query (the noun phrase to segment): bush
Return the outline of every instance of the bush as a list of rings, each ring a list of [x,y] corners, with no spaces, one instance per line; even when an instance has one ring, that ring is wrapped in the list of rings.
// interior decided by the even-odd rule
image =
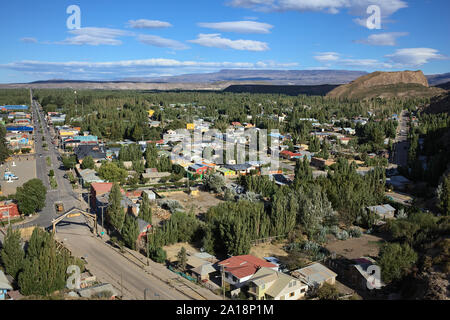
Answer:
[[[360,228],[358,227],[352,227],[351,229],[350,227],[349,233],[350,237],[357,238],[361,237],[362,236],[362,232]]]
[[[349,237],[349,233],[345,230],[340,230],[342,231],[338,232],[336,236],[338,240],[347,240]]]

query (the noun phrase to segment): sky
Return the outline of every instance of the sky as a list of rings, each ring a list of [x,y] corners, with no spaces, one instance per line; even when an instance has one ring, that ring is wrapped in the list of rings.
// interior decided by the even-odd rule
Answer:
[[[136,77],[153,77],[217,71],[224,69],[245,69],[316,70],[329,69],[374,71],[421,70],[426,74],[450,73],[450,23],[446,16],[450,10],[450,1],[446,0],[189,0],[129,0],[125,1],[95,0],[74,1],[16,0],[1,2],[0,23],[2,46],[0,53],[0,83],[15,83],[54,79],[81,80],[119,80]]]

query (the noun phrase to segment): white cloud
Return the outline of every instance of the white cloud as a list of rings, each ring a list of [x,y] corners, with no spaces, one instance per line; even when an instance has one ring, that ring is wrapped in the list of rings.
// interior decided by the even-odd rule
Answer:
[[[0,64],[0,68],[12,70],[38,76],[42,76],[42,74],[57,76],[66,79],[100,79],[106,76],[108,80],[114,75],[121,78],[146,75],[149,76],[167,74],[178,74],[196,72],[216,71],[220,69],[283,69],[297,67],[299,63],[280,63],[273,61],[243,62],[226,62],[182,61],[173,59],[153,58],[154,59],[136,60],[130,60],[107,62],[93,62],[79,61],[57,62],[33,61],[28,60],[9,63],[7,64]]]
[[[132,20],[128,21],[128,25],[132,28],[141,29],[147,29],[162,28],[173,27],[170,23],[162,21],[156,20],[138,19],[140,20]]]
[[[71,30],[68,32],[76,36],[71,37],[57,43],[57,44],[80,45],[91,45],[95,46],[102,45],[121,45],[122,41],[118,40],[117,37],[130,36],[134,34],[121,30],[108,28],[88,27],[83,28]]]
[[[36,43],[38,42],[36,38],[30,37],[23,37],[25,38],[21,38],[20,41],[26,43]]]
[[[393,54],[387,55],[386,56],[390,62],[400,65],[405,66],[410,66],[415,67],[423,65],[427,63],[431,60],[436,60],[449,59],[443,55],[439,54],[438,50],[430,48],[405,48],[396,50]]]
[[[190,48],[181,42],[175,40],[164,38],[154,35],[138,35],[138,40],[143,43],[146,44],[158,47],[170,48],[176,50],[184,50]]]
[[[270,33],[270,29],[274,26],[269,24],[260,22],[250,21],[233,21],[231,22],[205,23],[198,23],[198,26],[208,28],[215,29],[224,32],[250,33],[256,33],[265,34]]]
[[[316,56],[314,56],[314,59],[322,63],[323,63],[340,60],[339,59],[340,55],[338,53],[334,52],[323,52],[319,53],[316,53]]]
[[[250,40],[233,40],[225,38],[222,38],[220,34],[199,34],[196,40],[189,40],[189,42],[201,45],[207,47],[212,47],[226,49],[242,50],[251,51],[266,51],[270,49],[267,43],[258,41]]]
[[[381,10],[381,14],[383,18],[388,17],[397,11],[408,6],[406,0],[232,0],[227,3],[231,6],[252,9],[258,11],[295,11],[304,12],[308,11],[319,12],[324,12],[332,14],[336,14],[346,9],[351,15],[367,17],[367,8],[371,5],[378,5]],[[356,22],[365,26],[365,19],[355,19]]]
[[[406,36],[409,34],[408,33],[402,32],[394,32],[390,33],[386,33],[374,34],[371,35],[366,39],[354,41],[357,43],[360,43],[369,45],[380,46],[394,46],[398,43],[396,43],[396,39],[399,37]]]

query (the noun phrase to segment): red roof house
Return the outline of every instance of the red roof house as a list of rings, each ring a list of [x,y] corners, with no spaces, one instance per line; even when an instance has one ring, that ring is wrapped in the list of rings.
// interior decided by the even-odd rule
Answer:
[[[19,217],[20,215],[17,205],[17,204],[11,202],[3,201],[5,202],[0,202],[0,220],[7,220],[9,215],[9,219],[13,219]]]
[[[274,270],[278,270],[278,266],[265,260],[256,257],[251,255],[243,255],[239,256],[235,256],[217,263],[219,266],[224,268],[225,276],[225,281],[229,283],[238,288],[244,285],[246,281],[250,279],[260,268],[264,267],[269,268]]]

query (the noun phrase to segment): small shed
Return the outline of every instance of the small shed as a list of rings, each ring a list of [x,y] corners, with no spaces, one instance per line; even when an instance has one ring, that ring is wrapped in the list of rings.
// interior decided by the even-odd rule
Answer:
[[[0,270],[0,300],[4,300],[6,299],[6,295],[8,292],[13,290],[13,289],[9,281],[2,270]]]

